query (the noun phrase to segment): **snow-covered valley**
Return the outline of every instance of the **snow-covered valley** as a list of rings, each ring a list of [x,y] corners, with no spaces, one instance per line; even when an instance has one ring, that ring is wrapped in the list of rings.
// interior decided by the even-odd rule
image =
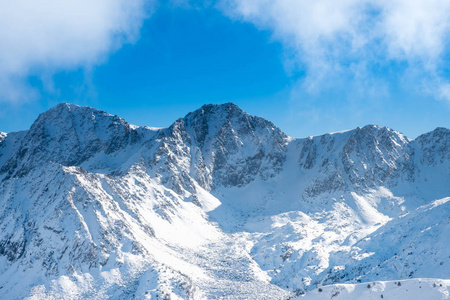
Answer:
[[[428,299],[450,299],[450,129],[440,128],[411,140],[392,129],[371,125],[349,131],[299,139],[289,137],[267,120],[249,115],[233,104],[207,105],[177,120],[168,128],[137,127],[120,118],[95,109],[62,103],[41,115],[27,132],[0,133],[0,299],[360,299]]]

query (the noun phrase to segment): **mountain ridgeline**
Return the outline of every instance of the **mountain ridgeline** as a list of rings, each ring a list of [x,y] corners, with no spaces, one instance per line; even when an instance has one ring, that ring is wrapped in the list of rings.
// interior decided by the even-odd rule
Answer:
[[[427,277],[450,279],[448,248],[450,244],[450,129],[438,128],[413,140],[392,129],[371,125],[343,132],[298,139],[289,137],[269,121],[246,113],[234,104],[207,105],[175,121],[170,127],[158,129],[131,125],[119,117],[92,108],[63,103],[41,114],[28,131],[0,133],[0,292],[4,299],[28,298],[33,299],[49,298],[152,299],[156,297],[176,299],[280,299],[299,296],[321,285]]]

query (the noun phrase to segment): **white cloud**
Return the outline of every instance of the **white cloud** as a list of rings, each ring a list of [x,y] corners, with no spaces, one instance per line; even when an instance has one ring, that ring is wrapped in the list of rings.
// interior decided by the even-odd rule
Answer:
[[[438,91],[440,98],[445,100],[449,102],[450,104],[450,84],[448,83],[442,83],[444,84],[440,84],[438,88]]]
[[[382,4],[383,13],[382,28],[389,50],[389,55],[394,58],[411,60],[414,59],[419,59],[426,63],[434,64],[445,49],[445,41],[449,38],[450,28],[450,20],[448,17],[450,13],[450,2],[445,0],[397,0],[393,1],[384,1]]]
[[[355,80],[362,80],[366,83],[371,80],[377,83],[380,68],[389,68],[391,64],[404,64],[403,71],[406,73],[410,67],[425,80],[432,78],[443,81],[439,76],[440,68],[444,65],[443,56],[448,49],[446,45],[450,37],[450,1],[444,0],[274,0],[222,0],[219,6],[230,17],[255,24],[258,28],[271,31],[275,39],[283,43],[288,53],[288,62],[306,71],[307,76],[303,85],[312,90],[335,81],[342,85],[341,79],[346,77]]]
[[[350,79],[362,83],[360,89],[371,90],[381,82],[373,68],[389,68],[390,63],[405,63],[405,73],[416,74],[415,80],[425,79],[420,83],[433,81],[437,98],[447,94],[448,81],[440,75],[441,66],[448,66],[443,57],[449,50],[446,44],[450,37],[450,1],[445,0],[245,0],[218,0],[220,9],[228,16],[255,24],[258,28],[271,31],[274,38],[285,44],[287,69],[301,69],[306,71],[307,76],[302,85],[312,92],[323,89],[331,85],[342,85]],[[137,40],[143,22],[155,0],[5,0],[0,2],[0,102],[20,102],[38,96],[37,92],[27,88],[26,79],[30,75],[50,77],[56,71],[90,68],[107,60],[109,54],[119,48],[125,43],[131,43]],[[211,4],[211,0],[170,0],[173,6],[202,8]],[[412,75],[408,75],[409,83]]]
[[[33,96],[33,91],[28,90],[25,83],[28,75],[37,75],[42,68],[47,74],[61,70],[68,70],[83,67],[91,67],[105,61],[108,55],[125,43],[135,42],[139,35],[139,30],[145,18],[149,12],[149,1],[140,0],[15,0],[13,1],[0,1],[0,102],[16,102],[28,99]]]

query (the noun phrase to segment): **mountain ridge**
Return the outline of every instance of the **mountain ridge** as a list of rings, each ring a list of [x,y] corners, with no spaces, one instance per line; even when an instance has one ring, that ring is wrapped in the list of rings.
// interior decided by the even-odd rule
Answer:
[[[28,131],[0,134],[0,275],[0,291],[7,299],[24,298],[137,298],[212,299],[217,298],[282,299],[305,293],[318,285],[377,280],[396,280],[434,275],[442,279],[450,278],[446,266],[450,261],[444,251],[427,251],[415,236],[421,236],[426,243],[438,244],[441,249],[450,242],[444,239],[450,231],[447,219],[450,175],[450,129],[438,128],[413,140],[394,130],[376,125],[369,125],[348,131],[299,139],[289,137],[268,120],[247,114],[234,104],[206,105],[162,129],[131,125],[121,118],[92,108],[63,103],[40,115]]]
[[[171,126],[159,128],[157,127],[152,127],[148,125],[139,126],[131,124],[116,115],[113,115],[101,110],[88,106],[83,106],[66,102],[62,102],[44,112],[39,115],[35,122],[38,120],[40,115],[44,116],[48,113],[66,107],[70,111],[71,109],[80,110],[89,110],[98,112],[107,116],[119,118],[132,126],[136,128],[147,128],[155,130],[159,130],[166,129]],[[244,114],[250,116],[249,114],[244,111],[238,106],[231,102],[220,104],[206,104],[194,111],[186,114],[184,117],[180,117],[179,119],[183,119],[194,114],[199,111],[206,109],[204,108],[219,107],[230,107],[236,109],[240,111]],[[346,130],[327,133],[312,136],[304,137],[291,137],[298,140],[313,137],[320,137],[324,135],[330,135],[344,133],[346,132],[364,128],[365,127],[371,127],[380,129],[384,128],[395,131],[397,131],[393,129],[385,126],[374,124],[368,124],[364,126]],[[420,134],[416,139],[421,136],[430,133],[434,131],[442,131],[446,132],[450,130],[445,127],[438,127],[433,130]],[[273,123],[261,117],[255,117],[261,119],[262,119],[268,122],[274,126]],[[0,135],[6,135],[9,133],[0,131]]]

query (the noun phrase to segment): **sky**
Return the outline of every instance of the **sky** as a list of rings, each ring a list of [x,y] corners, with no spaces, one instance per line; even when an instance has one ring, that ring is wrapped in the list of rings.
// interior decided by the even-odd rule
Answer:
[[[118,115],[134,125],[165,127],[204,104],[233,102],[247,112],[270,120],[290,136],[303,137],[350,129],[369,124],[387,126],[414,138],[437,127],[450,127],[450,4],[448,0],[270,0],[65,0],[19,0],[0,2],[0,131],[8,132],[28,129],[39,114],[61,102],[90,106]]]

